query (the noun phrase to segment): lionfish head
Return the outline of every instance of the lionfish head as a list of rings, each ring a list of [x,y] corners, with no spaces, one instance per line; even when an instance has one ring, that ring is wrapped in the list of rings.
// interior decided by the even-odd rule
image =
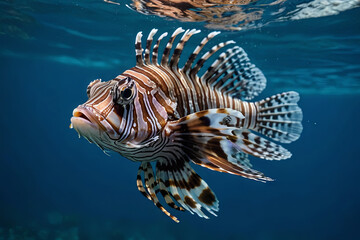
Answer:
[[[132,78],[124,77],[123,78],[104,82],[98,79],[91,82],[87,88],[87,92],[88,100],[74,109],[70,127],[74,128],[78,133],[89,141],[97,144],[102,149],[108,149],[114,145],[114,141],[119,141],[123,133],[120,127],[122,120],[126,118],[126,114],[127,110],[137,96],[137,90],[135,82]]]

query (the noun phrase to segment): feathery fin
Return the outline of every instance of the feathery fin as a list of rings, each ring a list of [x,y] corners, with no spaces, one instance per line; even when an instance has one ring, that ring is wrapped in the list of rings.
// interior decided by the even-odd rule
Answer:
[[[266,86],[266,79],[261,70],[251,63],[244,50],[238,46],[236,46],[220,54],[219,56],[202,76],[201,79],[204,83],[212,86],[216,89],[219,89],[223,94],[227,94],[233,97],[249,100],[260,94]],[[231,77],[227,77],[230,75],[231,73]]]
[[[176,217],[170,214],[162,205],[159,201],[156,195],[157,189],[158,189],[157,182],[155,179],[154,173],[151,164],[148,162],[144,162],[140,165],[139,169],[137,183],[139,191],[146,197],[153,202],[155,206],[159,208],[159,209],[173,220],[178,223],[179,221]],[[144,172],[144,179],[145,185],[147,192],[145,190],[143,186],[143,180],[141,177],[141,171]],[[140,180],[139,178],[140,175]]]
[[[239,161],[238,154],[247,153],[262,158],[271,160],[274,159],[278,160],[287,158],[291,155],[287,150],[280,146],[245,130],[240,128],[244,117],[241,112],[231,109],[226,108],[222,109],[212,109],[194,113],[168,124],[167,129],[173,142],[180,145],[184,150],[191,160],[197,164],[207,167],[213,170],[239,175],[248,178],[261,181],[272,181],[262,173],[252,169],[248,161]]]
[[[159,187],[160,192],[167,204],[171,207],[177,210],[181,211],[185,211],[184,208],[180,207],[176,205],[173,199],[174,197],[171,192],[169,192],[166,186],[167,182],[165,180],[169,181],[168,180],[169,178],[166,172],[156,171],[156,176]],[[159,164],[158,162],[157,165]]]
[[[196,77],[195,76],[202,67],[206,61],[208,59],[219,50],[224,47],[230,44],[232,44],[236,43],[232,40],[228,40],[230,41],[220,43],[214,46],[200,58],[196,64],[190,71],[190,77],[192,78]]]
[[[215,211],[218,211],[219,207],[219,203],[215,195],[206,183],[191,167],[186,158],[178,158],[169,160],[158,160],[156,166],[156,177],[154,174],[153,168],[149,162],[144,162],[140,165],[137,177],[137,184],[139,191],[164,213],[176,222],[179,222],[177,218],[168,212],[159,201],[157,194],[159,191],[167,204],[173,208],[182,211],[185,209],[192,213],[195,213],[201,217],[208,218],[204,213],[203,208],[216,217]],[[182,206],[181,208],[175,204],[174,200]],[[141,177],[142,173],[144,174],[144,178]]]
[[[280,94],[274,95],[256,103],[258,107],[259,111],[257,123],[255,130],[262,134],[266,136],[282,143],[289,143],[294,141],[299,138],[303,128],[301,123],[303,116],[302,111],[297,104],[300,98],[297,92],[289,91],[291,92],[285,92]]]
[[[201,217],[208,218],[204,213],[202,209],[206,209],[210,213],[216,216],[214,211],[218,211],[218,207],[219,203],[214,194],[206,183],[191,167],[187,159],[185,158],[181,157],[176,159],[172,159],[171,161],[163,160],[159,160],[156,166],[156,170],[159,175],[162,176],[161,181],[164,181],[165,186],[167,186],[169,192],[171,193],[175,200],[191,213],[195,213]]]
[[[138,189],[144,197],[145,196],[147,199],[151,200],[151,197],[150,196],[146,191],[143,184],[143,180],[141,175],[144,171],[143,165],[142,163],[139,167],[137,175],[137,185]]]

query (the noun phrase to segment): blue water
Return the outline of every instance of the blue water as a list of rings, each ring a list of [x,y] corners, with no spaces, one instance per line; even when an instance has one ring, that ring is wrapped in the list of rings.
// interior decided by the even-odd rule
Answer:
[[[143,31],[145,36],[153,26],[162,31],[172,31],[178,27],[202,29],[203,35],[194,37],[187,50],[188,55],[200,38],[210,31],[204,22],[191,23],[163,17],[142,14],[130,9],[131,1],[124,1],[119,5],[95,1],[17,1],[0,1],[0,97],[1,107],[0,124],[1,128],[0,187],[0,239],[257,239],[356,239],[360,222],[359,159],[360,49],[360,8],[355,7],[326,17],[291,20],[291,13],[301,1],[282,2],[278,7],[286,10],[279,16],[269,13],[246,29],[238,31],[223,30],[214,42],[233,39],[248,52],[250,58],[264,73],[268,80],[268,86],[258,99],[286,90],[295,90],[301,94],[300,105],[304,112],[303,133],[299,140],[286,146],[293,154],[293,158],[279,162],[251,159],[254,167],[277,181],[265,184],[195,166],[193,167],[212,188],[220,201],[220,211],[217,217],[205,220],[191,214],[171,211],[181,220],[179,224],[174,223],[138,192],[135,181],[138,164],[125,159],[114,153],[109,157],[96,147],[77,135],[69,126],[73,108],[85,101],[87,84],[98,77],[107,81],[135,64],[133,45],[136,32]],[[256,2],[249,7],[257,7]]]

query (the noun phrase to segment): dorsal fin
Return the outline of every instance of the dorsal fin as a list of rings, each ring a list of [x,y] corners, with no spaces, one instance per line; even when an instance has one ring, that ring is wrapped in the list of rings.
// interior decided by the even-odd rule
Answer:
[[[205,84],[210,85],[219,90],[224,94],[230,95],[233,97],[241,98],[249,100],[261,93],[266,86],[266,79],[262,72],[253,64],[251,62],[244,50],[238,46],[232,48],[221,54],[201,77],[201,79]]]
[[[153,36],[157,33],[158,29],[152,29],[148,36],[146,44],[144,59],[145,64],[150,64],[150,51],[153,39]]]
[[[153,48],[152,55],[152,64],[157,65],[158,65],[157,59],[158,57],[158,51],[159,45],[162,39],[167,36],[168,33],[166,32],[161,35],[160,36],[157,41]]]
[[[187,75],[188,73],[191,69],[192,64],[198,55],[199,53],[203,48],[206,44],[208,42],[214,37],[220,33],[219,31],[216,31],[209,33],[207,37],[205,37],[195,49],[188,59],[183,68],[182,69]]]
[[[229,59],[235,55],[240,53],[242,49],[240,47],[236,46],[235,47],[228,49],[226,52],[222,52],[219,56],[212,64],[202,76],[201,75],[201,80],[209,84],[209,85],[214,82],[217,78],[213,77],[215,75],[221,70],[219,69],[224,69],[226,66]]]
[[[258,95],[266,87],[266,79],[261,71],[251,63],[245,52],[242,48],[236,46],[225,51],[224,50],[200,78],[203,83],[222,92],[222,94],[229,95],[233,97],[249,100]],[[192,35],[201,32],[195,29],[185,30],[180,27],[175,30],[171,36],[163,52],[160,62],[161,66],[170,68],[177,73],[178,69],[178,65],[181,54],[186,43]],[[208,42],[221,32],[211,32],[208,36],[203,39],[190,56],[180,72],[186,76],[185,80],[195,80],[199,71],[210,57],[218,51],[226,46],[235,42],[231,40],[226,42],[222,42],[214,46],[208,51],[201,56],[193,67],[193,63],[201,51]],[[136,57],[136,65],[140,66],[152,64],[158,65],[158,51],[161,40],[167,36],[167,32],[163,33],[157,40],[152,50],[152,58],[150,64],[150,53],[154,35],[157,33],[157,29],[152,29],[147,38],[144,57],[143,56],[143,50],[141,45],[142,31],[137,34],[135,43]],[[174,49],[170,59],[170,55],[176,37],[185,31],[185,32]]]
[[[138,66],[142,66],[144,64],[142,56],[143,50],[141,44],[142,32],[138,32],[137,36],[136,37],[135,44],[136,60],[136,65]]]
[[[166,66],[168,65],[169,57],[170,52],[174,41],[176,37],[176,36],[185,31],[185,30],[180,27],[175,30],[168,42],[165,48],[162,56],[161,63],[162,66]]]
[[[190,38],[192,35],[202,32],[199,30],[193,29],[191,30],[187,30],[183,35],[181,39],[177,45],[172,56],[169,64],[170,68],[174,69],[175,67],[178,68],[178,66],[177,66],[182,52],[185,44]]]
[[[219,50],[224,47],[230,44],[236,43],[234,41],[230,40],[231,41],[223,42],[222,42],[214,46],[200,58],[196,64],[190,71],[190,75],[192,79],[193,79],[198,72],[204,64],[206,61],[208,59]]]

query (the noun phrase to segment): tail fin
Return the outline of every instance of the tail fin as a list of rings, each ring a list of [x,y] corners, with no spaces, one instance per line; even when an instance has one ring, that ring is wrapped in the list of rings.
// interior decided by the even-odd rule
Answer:
[[[289,143],[294,141],[299,138],[303,128],[301,122],[303,117],[301,108],[297,104],[300,98],[297,92],[290,91],[290,92],[281,93],[257,102],[258,110],[257,124],[255,130],[260,133],[282,143]]]

